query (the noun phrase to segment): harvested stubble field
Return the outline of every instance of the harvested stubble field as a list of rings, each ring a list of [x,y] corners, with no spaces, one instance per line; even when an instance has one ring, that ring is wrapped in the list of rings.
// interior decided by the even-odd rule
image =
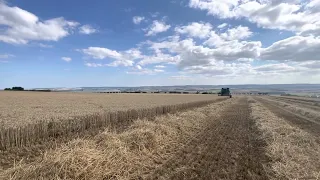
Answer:
[[[150,117],[140,118],[132,122],[120,131],[107,127],[102,131],[89,136],[81,136],[62,142],[56,146],[44,149],[40,155],[29,160],[19,158],[21,161],[13,163],[13,159],[7,159],[9,165],[0,170],[0,179],[320,179],[320,127],[317,120],[320,116],[311,108],[299,106],[299,101],[294,104],[290,104],[285,100],[268,97],[253,97],[241,96],[230,99],[222,97],[213,101],[202,107],[195,107],[188,110]],[[14,155],[14,151],[1,151],[8,155]]]

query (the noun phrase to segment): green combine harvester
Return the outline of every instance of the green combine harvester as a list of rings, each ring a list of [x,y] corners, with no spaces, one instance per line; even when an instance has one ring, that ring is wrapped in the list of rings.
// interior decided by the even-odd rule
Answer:
[[[232,96],[229,88],[223,88],[222,87],[221,92],[218,93],[218,96],[230,96],[228,97],[232,98]]]

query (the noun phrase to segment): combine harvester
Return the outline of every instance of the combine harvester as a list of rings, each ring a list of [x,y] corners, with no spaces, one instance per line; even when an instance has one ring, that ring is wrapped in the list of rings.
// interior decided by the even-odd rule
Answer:
[[[218,93],[218,96],[230,96],[228,97],[232,98],[232,96],[229,88],[223,88],[222,87],[221,92]]]

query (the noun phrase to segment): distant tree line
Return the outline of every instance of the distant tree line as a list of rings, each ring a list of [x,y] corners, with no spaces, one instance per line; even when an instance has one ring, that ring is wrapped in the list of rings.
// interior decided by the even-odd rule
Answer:
[[[208,91],[203,92],[197,91],[196,94],[217,94],[213,92],[206,92]]]
[[[24,88],[22,87],[13,87],[11,88],[6,88],[3,90],[12,91],[24,91]]]
[[[171,94],[215,94],[217,93],[211,92],[202,92],[198,91],[196,92],[180,91],[162,91],[164,92],[156,91],[149,91],[151,92],[143,91],[107,91],[105,92],[95,92],[98,93],[112,93],[110,94],[117,93],[151,93],[151,94],[155,93],[160,94],[158,93]]]
[[[37,89],[26,90],[22,87],[14,87],[10,88],[6,88],[3,90],[8,91],[29,91],[44,92],[51,92],[51,90],[50,89],[46,89],[36,90]]]

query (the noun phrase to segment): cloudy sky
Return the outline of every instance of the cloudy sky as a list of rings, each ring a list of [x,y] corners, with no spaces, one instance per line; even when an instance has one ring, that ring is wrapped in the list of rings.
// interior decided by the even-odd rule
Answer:
[[[320,0],[136,0],[132,1],[124,0],[111,0],[71,1],[59,0],[52,1],[32,0],[24,1],[12,0],[0,1],[0,88],[15,86],[34,87],[68,87],[91,86],[124,86],[202,84],[267,84],[290,83],[320,83]]]

